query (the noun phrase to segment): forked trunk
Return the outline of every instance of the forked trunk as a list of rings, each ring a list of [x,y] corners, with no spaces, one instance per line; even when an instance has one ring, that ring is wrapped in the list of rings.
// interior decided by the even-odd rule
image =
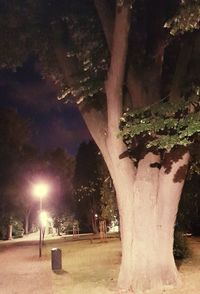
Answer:
[[[152,153],[148,153],[140,160],[136,171],[132,161],[127,157],[122,155],[126,149],[121,140],[116,138],[116,131],[113,131],[106,137],[97,138],[101,150],[110,172],[116,192],[120,218],[120,225],[122,252],[122,256],[120,272],[118,282],[118,287],[126,292],[131,292],[136,294],[149,289],[162,289],[171,286],[173,287],[179,284],[179,280],[173,256],[173,237],[175,220],[181,193],[185,177],[185,173],[190,155],[185,150],[178,148],[166,154],[160,170],[160,160],[159,156]],[[93,131],[94,121],[90,120],[90,130]]]
[[[105,88],[107,100],[107,121],[97,113],[92,116],[92,111],[84,112],[83,115],[87,125],[92,135],[100,149],[106,162],[112,178],[116,192],[120,218],[120,226],[122,250],[122,257],[118,285],[124,292],[140,293],[150,289],[160,289],[166,286],[173,286],[178,284],[178,277],[173,255],[173,239],[174,225],[179,201],[184,181],[184,176],[179,180],[179,172],[184,170],[187,165],[189,157],[188,153],[179,149],[171,152],[166,156],[161,169],[159,169],[160,160],[159,156],[152,153],[147,153],[139,162],[137,169],[127,155],[127,149],[122,140],[117,138],[117,134],[119,130],[119,121],[122,114],[123,106],[122,98],[128,39],[129,17],[130,13],[128,5],[124,5],[120,9],[116,9],[116,17],[113,35],[110,66],[108,73],[108,77]],[[148,101],[151,103],[155,98],[159,98],[159,70],[156,75],[151,70],[151,75],[146,74],[145,81],[149,86],[149,90],[146,94],[150,95]],[[138,90],[136,95],[143,92]]]
[[[146,290],[153,289],[161,289],[167,287],[173,287],[179,285],[179,279],[173,256],[173,242],[174,226],[185,174],[184,170],[186,169],[189,157],[188,153],[182,154],[179,149],[179,156],[178,160],[174,158],[174,152],[171,152],[166,159],[171,165],[170,171],[166,169],[165,164],[159,171],[158,167],[159,157],[150,153],[145,156],[140,162],[138,168],[134,185],[134,196],[130,194],[121,208],[120,217],[122,237],[122,259],[120,273],[118,282],[119,288],[127,292],[139,293]],[[127,187],[120,186],[120,192],[118,188],[117,193],[127,193]],[[131,206],[132,212],[129,211]],[[117,195],[123,198],[123,196]]]

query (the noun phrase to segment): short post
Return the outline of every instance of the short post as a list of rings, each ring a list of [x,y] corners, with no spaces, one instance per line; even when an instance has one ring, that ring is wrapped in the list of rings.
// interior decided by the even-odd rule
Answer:
[[[107,231],[106,222],[104,219],[103,221],[99,221],[100,236],[101,241],[106,241],[107,237]]]
[[[61,249],[57,248],[52,248],[51,251],[51,262],[52,270],[54,271],[58,271],[62,269],[62,254]]]
[[[79,238],[79,224],[78,223],[74,223],[73,226],[73,239],[78,238]]]

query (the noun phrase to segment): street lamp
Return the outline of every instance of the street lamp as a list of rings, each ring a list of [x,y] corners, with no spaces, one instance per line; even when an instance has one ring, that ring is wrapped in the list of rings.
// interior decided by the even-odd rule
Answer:
[[[39,219],[40,217],[40,224],[42,232],[42,239],[44,243],[45,228],[46,229],[48,219],[48,215],[46,211],[41,211],[40,214]]]
[[[40,214],[39,212],[40,218],[40,222],[39,226],[40,228],[39,245],[39,257],[43,256],[42,255],[42,213],[43,215],[42,208],[42,201],[47,195],[49,191],[49,185],[43,182],[37,182],[33,187],[33,194],[34,196],[39,198],[40,202]]]

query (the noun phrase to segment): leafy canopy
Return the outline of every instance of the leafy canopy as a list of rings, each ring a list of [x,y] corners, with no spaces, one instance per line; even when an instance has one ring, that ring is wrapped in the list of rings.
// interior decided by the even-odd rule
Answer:
[[[142,137],[146,142],[146,147],[149,148],[155,147],[158,149],[163,149],[170,151],[173,147],[178,145],[187,146],[199,141],[200,123],[200,89],[196,88],[191,96],[186,99],[183,99],[176,103],[170,101],[158,103],[143,109],[125,112],[120,122],[120,133],[129,149],[132,149],[133,138]]]

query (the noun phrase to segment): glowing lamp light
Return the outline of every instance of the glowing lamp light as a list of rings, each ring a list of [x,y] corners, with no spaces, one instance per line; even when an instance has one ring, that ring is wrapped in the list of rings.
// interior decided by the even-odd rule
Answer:
[[[49,192],[50,188],[50,186],[46,183],[41,181],[37,183],[35,183],[32,187],[32,194],[37,197],[39,198],[40,208],[40,212],[39,217],[40,225],[39,246],[39,257],[43,256],[42,255],[42,233],[43,235],[43,239],[44,241],[44,237],[45,227],[47,224],[48,217],[46,212],[42,210],[43,198],[46,197]]]
[[[49,191],[49,186],[45,183],[41,182],[36,184],[33,186],[33,194],[37,197],[43,198],[43,197],[47,196],[47,195]]]

